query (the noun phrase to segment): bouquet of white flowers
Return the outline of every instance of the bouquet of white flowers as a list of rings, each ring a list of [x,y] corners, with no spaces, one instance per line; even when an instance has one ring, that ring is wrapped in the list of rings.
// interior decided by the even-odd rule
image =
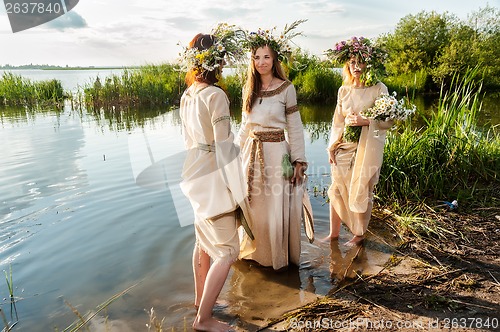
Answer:
[[[404,98],[398,101],[396,98],[396,92],[392,92],[394,93],[391,95],[384,93],[379,96],[375,101],[374,106],[360,112],[360,115],[366,118],[383,121],[396,120],[406,120],[410,115],[414,113],[416,109],[416,105],[410,105]],[[362,126],[346,126],[344,129],[343,139],[347,142],[358,142],[361,134]]]
[[[391,95],[383,93],[375,101],[374,106],[364,111],[360,111],[360,115],[366,118],[384,121],[395,120],[406,120],[410,115],[414,113],[416,109],[416,105],[409,105],[404,98],[398,101],[396,98],[396,92]],[[408,104],[409,108],[406,108]]]

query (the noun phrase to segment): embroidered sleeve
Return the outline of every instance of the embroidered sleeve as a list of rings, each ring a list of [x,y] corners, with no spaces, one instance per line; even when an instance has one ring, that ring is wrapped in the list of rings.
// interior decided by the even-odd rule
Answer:
[[[226,116],[221,116],[217,118],[214,121],[213,119],[212,125],[214,126],[219,122],[226,120],[230,120],[230,116],[228,115],[224,115]]]
[[[299,109],[298,110],[298,105],[296,105],[286,108],[285,113],[287,115],[289,115],[298,111]]]
[[[298,112],[297,100],[296,95],[296,91],[293,85],[291,85],[286,89],[285,100],[286,129],[288,133],[288,141],[290,148],[290,156],[292,162],[300,161],[301,162],[306,162],[305,151],[304,129],[301,118],[300,112]]]

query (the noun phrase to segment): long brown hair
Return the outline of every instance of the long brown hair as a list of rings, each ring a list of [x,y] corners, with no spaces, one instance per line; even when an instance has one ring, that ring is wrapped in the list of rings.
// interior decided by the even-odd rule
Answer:
[[[251,50],[252,56],[248,68],[247,75],[247,79],[244,87],[243,96],[243,111],[250,113],[253,106],[260,94],[261,93],[262,85],[260,73],[255,69],[255,63],[253,59],[258,48]],[[273,66],[272,71],[274,76],[282,80],[286,81],[287,77],[284,70],[279,61],[277,52],[268,45],[266,45],[271,51],[273,59]]]
[[[214,69],[216,70],[209,71],[201,67],[190,68],[187,73],[185,79],[187,86],[191,86],[195,81],[200,82],[206,83],[212,85],[218,82],[221,75],[221,66]],[[195,48],[200,51],[208,49],[215,43],[216,37],[212,35],[199,33],[193,38],[189,44],[188,48]]]

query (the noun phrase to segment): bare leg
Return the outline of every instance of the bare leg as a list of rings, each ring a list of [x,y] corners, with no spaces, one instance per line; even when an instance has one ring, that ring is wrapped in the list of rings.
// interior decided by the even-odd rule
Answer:
[[[341,224],[341,220],[334,208],[332,204],[330,204],[330,232],[328,236],[325,238],[321,240],[324,241],[331,241],[337,239],[338,239],[340,232]]]
[[[364,234],[366,231],[371,214],[371,209],[372,205],[369,205],[367,211],[363,213],[355,213],[355,219],[354,223],[350,227],[353,234],[353,238],[349,241],[344,244],[347,246],[352,247],[362,245],[364,241]]]
[[[207,276],[210,266],[210,259],[209,255],[202,250],[196,245],[193,252],[193,268],[195,287],[195,302],[194,304],[197,311],[199,308],[205,284]]]
[[[230,269],[231,263],[227,263],[215,262],[209,269],[202,295],[200,305],[195,320],[193,324],[193,328],[198,331],[221,332],[230,330],[230,325],[219,321],[212,317],[212,310],[218,296],[224,284]]]

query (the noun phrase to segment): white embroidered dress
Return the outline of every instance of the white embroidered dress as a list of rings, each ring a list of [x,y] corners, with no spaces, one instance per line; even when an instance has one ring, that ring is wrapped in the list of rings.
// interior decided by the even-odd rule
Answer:
[[[333,119],[331,134],[327,150],[330,151],[335,150],[337,164],[331,166],[332,176],[332,183],[328,191],[329,198],[338,215],[354,235],[363,236],[367,229],[373,204],[373,193],[374,187],[378,181],[383,158],[385,139],[387,130],[393,125],[393,121],[380,121],[370,119],[370,126],[363,126],[358,143],[347,142],[343,141],[343,135],[345,124],[345,117],[350,113],[358,114],[362,111],[374,105],[375,99],[383,93],[388,93],[388,88],[380,82],[371,87],[357,88],[343,85],[339,89],[337,103]]]
[[[180,116],[182,120],[187,156],[183,167],[181,188],[192,204],[195,215],[195,229],[197,245],[214,260],[233,261],[238,258],[239,248],[238,225],[234,211],[237,207],[237,202],[228,188],[227,178],[221,172],[228,164],[228,160],[238,156],[234,152],[233,135],[230,128],[229,101],[223,89],[210,85],[194,83],[183,94],[180,105]],[[232,174],[237,178],[241,176],[241,170],[239,174]],[[236,165],[241,162],[236,158]]]
[[[290,154],[291,163],[297,161],[306,162],[305,154],[304,131],[300,115],[298,111],[295,87],[288,81],[284,81],[278,88],[263,93],[262,103],[258,98],[250,113],[243,112],[241,127],[239,131],[238,140],[242,150],[243,169],[246,174],[246,179],[250,196],[250,211],[253,221],[252,230],[256,240],[252,243],[244,238],[242,242],[240,258],[253,260],[264,266],[270,266],[277,270],[287,266],[291,263],[298,265],[300,258],[300,250],[302,210],[302,202],[305,186],[292,186],[289,179],[284,178],[282,174],[282,158],[284,154]]]

